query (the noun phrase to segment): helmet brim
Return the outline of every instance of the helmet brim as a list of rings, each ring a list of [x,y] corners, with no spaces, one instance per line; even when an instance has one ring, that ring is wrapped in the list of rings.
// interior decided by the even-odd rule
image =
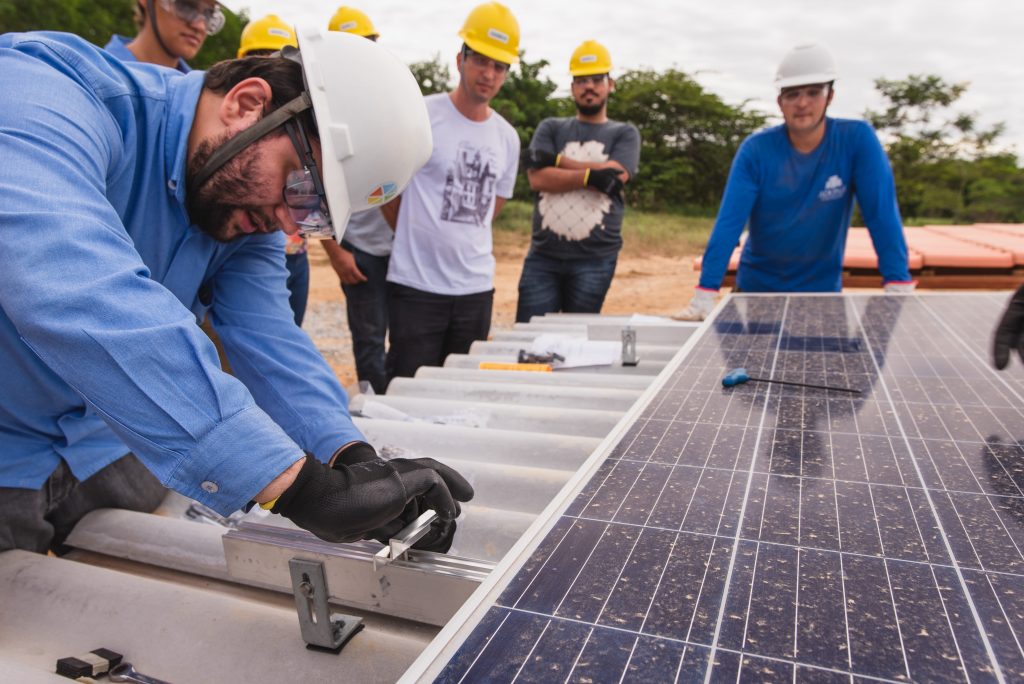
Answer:
[[[833,83],[836,79],[836,74],[833,72],[818,72],[820,73],[805,74],[781,79],[777,79],[774,83],[775,87],[780,90],[786,88],[812,85]]]
[[[518,64],[520,60],[517,53],[507,50],[502,50],[487,42],[468,36],[462,31],[459,35],[469,48],[476,52],[494,60],[500,62],[507,64]]]
[[[574,77],[581,76],[587,76],[605,74],[610,76],[610,71],[605,67],[599,66],[597,67],[582,67],[570,69],[570,75]]]

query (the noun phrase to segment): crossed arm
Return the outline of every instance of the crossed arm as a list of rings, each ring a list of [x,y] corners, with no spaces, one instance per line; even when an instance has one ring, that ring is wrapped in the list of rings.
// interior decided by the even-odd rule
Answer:
[[[619,177],[623,184],[628,182],[630,175],[626,169],[619,163],[613,160],[598,162],[584,162],[568,159],[563,156],[558,159],[558,166],[551,166],[539,169],[528,169],[527,176],[532,190],[536,192],[567,192],[585,187],[585,177],[587,169],[595,169],[613,168],[623,171]]]

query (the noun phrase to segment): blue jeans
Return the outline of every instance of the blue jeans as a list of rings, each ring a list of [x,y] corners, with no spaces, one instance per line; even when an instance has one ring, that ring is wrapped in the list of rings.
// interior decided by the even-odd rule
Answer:
[[[357,376],[359,380],[369,382],[376,394],[383,394],[386,390],[388,380],[385,367],[385,341],[388,329],[388,305],[386,277],[389,261],[389,256],[375,256],[343,242],[342,247],[352,253],[359,269],[367,278],[366,282],[354,285],[341,284],[345,295],[348,323],[351,334]]]
[[[301,326],[308,301],[308,297],[310,274],[307,252],[303,253],[286,255],[286,265],[289,274],[286,282],[289,293],[289,303],[294,315],[296,324]]]
[[[528,322],[532,316],[555,312],[582,313],[600,313],[606,295],[614,276],[618,253],[609,256],[583,259],[559,259],[541,255],[531,249],[525,260],[518,288],[519,295],[516,318],[516,322]]]

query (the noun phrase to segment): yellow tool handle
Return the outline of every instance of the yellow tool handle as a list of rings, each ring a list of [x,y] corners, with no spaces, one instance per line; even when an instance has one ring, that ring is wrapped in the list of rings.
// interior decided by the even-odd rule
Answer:
[[[479,369],[484,370],[508,370],[538,372],[552,372],[552,367],[550,364],[536,363],[513,363],[491,362],[480,362]]]

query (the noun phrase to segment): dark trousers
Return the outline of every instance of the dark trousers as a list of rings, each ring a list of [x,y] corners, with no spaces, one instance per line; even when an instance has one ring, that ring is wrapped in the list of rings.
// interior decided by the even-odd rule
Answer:
[[[516,322],[529,322],[532,316],[556,312],[579,313],[600,313],[606,295],[614,276],[618,255],[585,259],[558,259],[539,254],[531,248],[525,260],[518,288],[519,295],[516,318]]]
[[[390,334],[390,346],[387,357],[388,378],[411,377],[420,366],[440,366],[449,353],[467,353],[473,341],[486,339],[490,329],[494,291],[459,296],[435,294],[388,282]]]
[[[303,252],[299,254],[286,254],[286,266],[288,270],[288,277],[286,283],[290,294],[289,299],[290,306],[293,311],[295,321],[297,325],[301,326],[307,306],[310,276],[310,271],[307,253]]]
[[[77,522],[89,512],[102,508],[118,508],[150,513],[161,503],[167,491],[156,478],[133,454],[128,454],[81,482],[75,477],[63,460],[39,490],[0,487],[0,550],[21,549],[42,553],[52,550],[59,553],[64,550],[61,546]]]
[[[359,269],[368,278],[365,282],[353,285],[341,284],[345,295],[348,324],[351,334],[357,376],[359,380],[369,382],[376,394],[384,394],[388,380],[385,363],[385,342],[388,329],[388,301],[386,277],[389,261],[389,256],[375,256],[345,243],[341,246],[351,252]]]

